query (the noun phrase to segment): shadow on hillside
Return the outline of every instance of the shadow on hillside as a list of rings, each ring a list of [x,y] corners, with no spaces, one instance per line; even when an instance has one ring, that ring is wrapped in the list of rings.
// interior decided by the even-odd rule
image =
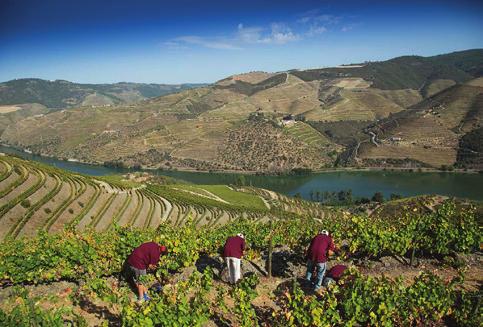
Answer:
[[[302,255],[293,252],[288,249],[282,248],[278,248],[273,251],[272,256],[272,276],[276,277],[285,278],[296,277],[305,274],[305,261]],[[215,278],[224,280],[227,279],[223,277],[224,273],[226,274],[225,264],[222,257],[213,257],[203,252],[195,264],[197,270],[202,273],[209,267],[213,270]],[[242,259],[242,274],[253,273],[259,276],[268,277],[267,254],[264,254],[261,258],[252,260]]]
[[[79,301],[79,307],[83,310],[91,314],[93,314],[98,318],[103,320],[107,320],[109,326],[121,326],[120,321],[120,317],[116,315],[109,311],[108,307],[98,305],[93,303],[87,298],[83,296]]]
[[[280,283],[274,291],[276,298],[281,298],[285,297],[285,293],[290,290],[293,289],[294,283],[294,282],[298,283],[298,285],[303,292],[307,295],[311,295],[315,294],[313,287],[313,284],[309,282],[304,278],[300,277],[296,278],[293,278]]]
[[[287,278],[300,276],[301,274],[305,273],[305,258],[301,255],[294,252],[288,249],[282,248],[278,248],[273,251],[272,256],[272,275],[275,277]],[[268,271],[267,262],[267,256],[266,253],[263,257],[265,262],[264,266]]]
[[[212,257],[205,253],[202,253],[198,259],[195,264],[196,268],[199,272],[203,273],[206,268],[209,267],[212,269],[215,274],[215,277],[219,277],[224,267],[224,265],[222,259],[217,257]]]

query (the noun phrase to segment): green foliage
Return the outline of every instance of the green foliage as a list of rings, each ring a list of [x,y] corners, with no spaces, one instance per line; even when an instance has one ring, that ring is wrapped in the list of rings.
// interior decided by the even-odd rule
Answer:
[[[284,293],[285,298],[282,304],[282,309],[275,317],[277,325],[284,326],[284,325],[293,326],[333,326],[341,323],[342,321],[340,314],[337,307],[338,303],[336,296],[336,292],[324,292],[320,300],[313,296],[306,296],[296,281],[295,280],[290,290]]]
[[[385,220],[363,216],[343,216],[320,223],[312,219],[290,219],[261,223],[240,219],[233,223],[217,228],[200,228],[189,222],[180,228],[162,224],[158,229],[137,229],[117,227],[105,232],[67,230],[57,235],[42,234],[31,239],[8,240],[0,245],[0,281],[16,284],[27,282],[41,283],[64,279],[83,280],[77,294],[88,297],[96,297],[106,302],[119,305],[124,325],[200,326],[218,312],[213,312],[213,307],[226,312],[231,324],[250,326],[262,323],[252,303],[257,294],[258,278],[254,275],[244,279],[227,294],[219,291],[216,299],[206,296],[213,284],[211,270],[205,270],[205,274],[194,273],[189,281],[166,287],[160,295],[150,294],[153,300],[139,307],[128,299],[129,289],[113,285],[103,276],[111,276],[120,271],[122,264],[133,248],[147,241],[155,241],[168,247],[168,255],[162,257],[157,275],[164,278],[174,271],[194,265],[201,252],[217,256],[228,236],[241,232],[246,235],[249,248],[245,258],[251,259],[266,250],[268,237],[272,237],[274,245],[285,245],[301,255],[312,237],[322,228],[330,230],[336,240],[343,237],[350,240],[351,251],[363,255],[378,256],[389,253],[403,255],[414,248],[429,254],[444,255],[454,252],[467,252],[477,248],[481,239],[474,209],[458,209],[453,202],[446,202],[434,214],[416,215],[407,212],[397,220]],[[480,307],[477,294],[462,291],[457,287],[459,281],[446,282],[431,274],[424,274],[415,279],[412,285],[406,286],[399,280],[394,281],[384,278],[365,277],[352,271],[342,287],[335,285],[321,295],[307,297],[295,283],[285,295],[281,311],[274,314],[274,325],[313,326],[372,325],[376,326],[417,325],[426,322],[438,322],[448,317],[461,324],[478,321]],[[44,319],[53,319],[51,325],[55,326],[55,317],[64,315],[55,311],[38,311],[33,307],[29,307],[35,316],[46,315]],[[0,317],[7,326],[11,315],[31,314],[19,307],[12,313],[0,313]],[[235,306],[227,307],[222,299],[231,295]],[[155,280],[153,275],[149,275],[146,285]]]
[[[239,175],[236,180],[234,184],[237,186],[245,186],[246,184],[246,179],[244,175]]]
[[[37,237],[29,239],[9,240],[0,244],[0,279],[14,283],[29,282],[43,282],[64,279],[82,279],[87,276],[98,277],[112,274],[120,270],[122,263],[133,248],[146,241],[154,240],[168,247],[170,253],[162,259],[160,274],[167,275],[169,269],[174,270],[192,265],[198,258],[200,252],[211,254],[219,253],[227,237],[241,232],[245,234],[250,248],[247,254],[249,259],[260,255],[266,248],[268,236],[272,234],[274,245],[286,245],[301,254],[313,236],[322,228],[330,230],[336,241],[344,238],[350,240],[350,251],[362,255],[379,256],[386,254],[404,255],[414,249],[435,255],[443,255],[453,252],[468,252],[479,247],[481,237],[474,209],[457,209],[453,203],[447,202],[434,214],[419,216],[412,216],[408,213],[397,221],[379,220],[365,216],[339,217],[320,223],[312,219],[297,219],[277,220],[270,224],[241,219],[225,226],[214,228],[199,228],[189,222],[183,227],[173,227],[163,224],[156,230],[148,229],[141,230],[117,227],[103,233],[92,231],[80,232],[68,230],[60,234],[50,235],[43,233]]]
[[[256,312],[251,302],[257,297],[256,285],[257,286],[259,282],[258,275],[252,274],[247,277],[240,280],[236,287],[232,289],[231,295],[235,301],[235,305],[234,312],[240,322],[241,326],[247,327],[254,326],[258,326],[258,320]]]
[[[286,322],[291,326],[396,326],[431,325],[442,322],[444,318],[452,318],[463,322],[474,309],[474,301],[466,306],[458,306],[455,301],[459,291],[455,290],[460,280],[456,279],[449,282],[445,282],[435,275],[430,273],[423,273],[415,279],[411,285],[405,286],[401,279],[393,280],[383,277],[377,278],[362,276],[358,271],[353,271],[342,280],[343,286],[334,285],[319,296],[305,295],[296,282],[285,294],[282,304],[282,310],[275,315],[275,319],[281,326]]]
[[[351,251],[373,256],[378,256],[383,253],[398,255],[404,255],[409,251],[415,249],[435,255],[446,255],[453,251],[460,252],[468,252],[478,247],[481,240],[475,208],[465,209],[457,208],[454,202],[448,201],[441,206],[435,213],[413,216],[409,213],[405,213],[398,221],[392,221],[362,216],[355,216],[351,218],[352,224],[348,226],[345,237],[351,240]]]
[[[458,299],[455,307],[454,308],[453,318],[459,326],[469,327],[472,326],[483,326],[483,308],[481,305],[482,291],[481,289],[476,291],[461,291],[458,295]]]
[[[39,326],[51,327],[74,326],[87,326],[87,324],[83,318],[73,312],[71,308],[65,307],[58,309],[43,309],[38,303],[37,299],[30,298],[26,289],[19,289],[17,296],[16,305],[9,311],[4,311],[0,309],[0,325],[6,327]]]
[[[181,185],[159,186],[150,185],[148,189],[175,202],[189,204],[195,204],[203,206],[208,206],[230,210],[268,211],[261,199],[257,196],[247,193],[234,191],[225,185],[197,185],[179,184]],[[211,194],[213,194],[224,201],[215,200]],[[201,194],[203,196],[197,196],[197,194]]]
[[[211,303],[205,297],[211,289],[213,276],[211,270],[207,269],[203,274],[196,272],[192,275],[188,281],[178,283],[177,285],[165,290],[160,294],[152,294],[152,300],[138,308],[138,304],[133,303],[124,307],[122,313],[122,324],[126,326],[202,326],[211,317]]]
[[[373,194],[372,201],[380,203],[384,202],[384,197],[382,193],[381,192],[377,192]]]
[[[127,83],[105,84],[82,84],[59,80],[51,81],[33,78],[27,79],[17,79],[2,83],[0,83],[0,104],[39,103],[51,108],[63,108],[67,107],[80,106],[85,99],[90,95],[99,94],[115,103],[121,103],[125,102],[119,96],[115,96],[121,93],[127,93],[141,101],[144,97],[151,98],[171,93],[204,85],[205,84],[184,84],[178,85],[156,84]],[[142,97],[138,96],[142,93]]]
[[[20,204],[21,204],[21,206],[25,208],[29,208],[31,205],[31,203],[29,199],[26,199],[22,200]]]
[[[430,57],[410,56],[397,57],[390,60],[377,62],[371,62],[359,67],[351,68],[350,75],[353,77],[360,77],[372,82],[372,87],[389,90],[402,89],[419,89],[422,85],[427,84],[436,79],[450,79],[460,83],[470,79],[474,76],[478,76],[478,70],[481,69],[481,59],[483,52],[479,49],[475,50],[470,50]],[[346,68],[325,68],[319,69],[292,71],[290,73],[306,81],[317,80],[338,77],[347,73]]]

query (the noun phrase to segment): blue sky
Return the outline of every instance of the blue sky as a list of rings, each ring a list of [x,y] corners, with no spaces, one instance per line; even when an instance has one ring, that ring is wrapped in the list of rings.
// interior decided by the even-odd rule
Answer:
[[[483,1],[369,1],[361,0],[279,1],[245,0],[204,1],[92,0],[0,0],[0,81],[28,77],[59,79],[89,83],[107,83],[123,81],[162,83],[213,82],[232,74],[257,70],[278,71],[296,68],[307,68],[331,66],[368,60],[382,60],[402,55],[413,54],[426,56],[473,48],[483,48]]]

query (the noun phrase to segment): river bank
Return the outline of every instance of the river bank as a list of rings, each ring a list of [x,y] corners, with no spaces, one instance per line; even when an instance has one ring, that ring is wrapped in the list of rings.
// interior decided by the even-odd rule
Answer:
[[[303,173],[299,173],[292,171],[286,171],[278,173],[258,171],[236,170],[206,170],[183,167],[176,167],[169,169],[149,166],[129,167],[118,167],[106,165],[102,162],[92,161],[84,161],[73,158],[59,158],[51,155],[34,153],[27,149],[18,148],[7,144],[0,144],[0,151],[7,149],[11,149],[11,151],[3,151],[7,153],[22,156],[22,154],[29,155],[52,160],[76,163],[93,166],[102,167],[110,169],[122,170],[126,172],[141,171],[154,172],[152,171],[171,172],[208,173],[213,174],[232,174],[245,175],[268,176],[301,176],[324,173],[347,172],[384,172],[388,171],[397,172],[439,173],[443,172],[445,173],[472,174],[481,173],[481,171],[473,169],[465,169],[453,168],[445,170],[434,168],[423,167],[419,168],[397,167],[379,167],[375,166],[359,167],[330,167],[322,169],[313,170]]]
[[[11,148],[0,146],[0,152],[4,152],[17,155],[26,159],[42,162],[63,169],[91,176],[101,176],[119,174],[140,171],[146,171],[154,175],[163,175],[197,184],[234,184],[240,181],[249,186],[260,187],[291,196],[298,194],[304,199],[311,200],[317,193],[346,191],[350,190],[354,198],[370,198],[377,192],[382,193],[386,199],[391,197],[391,194],[396,194],[406,197],[427,194],[438,194],[444,196],[466,198],[479,201],[483,200],[483,174],[463,172],[422,171],[370,169],[333,169],[305,175],[262,175],[218,172],[214,173],[194,171],[166,170],[139,170],[120,168],[115,168],[70,161],[65,161],[30,154]]]

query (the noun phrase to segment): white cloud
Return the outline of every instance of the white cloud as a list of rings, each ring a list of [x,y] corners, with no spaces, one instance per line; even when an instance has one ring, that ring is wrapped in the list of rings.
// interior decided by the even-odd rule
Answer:
[[[299,39],[299,36],[292,32],[292,31],[289,27],[282,23],[272,23],[269,30],[258,27],[245,27],[241,22],[238,26],[238,37],[240,41],[245,43],[252,44],[260,43],[261,44],[285,44],[289,42],[295,41]]]
[[[295,42],[307,37],[315,37],[328,31],[327,26],[339,23],[340,17],[328,14],[324,14],[317,10],[313,10],[297,16],[299,18],[290,25],[283,23],[271,23],[270,26],[246,26],[242,23],[239,23],[234,31],[220,36],[210,36],[188,35],[178,37],[167,41],[163,44],[170,49],[184,49],[190,46],[199,46],[207,48],[226,50],[240,50],[247,46],[256,44],[263,45],[283,45],[291,42]],[[341,28],[341,31],[347,31],[353,28],[348,25]],[[296,31],[292,30],[294,25],[297,29]]]
[[[352,30],[357,27],[361,25],[361,23],[354,23],[352,24],[344,25],[341,29],[342,32],[347,32]]]
[[[248,43],[257,43],[261,38],[262,33],[263,29],[259,27],[245,27],[241,22],[239,25],[238,23],[237,34],[238,38],[243,42]]]
[[[299,40],[301,38],[297,34],[293,33],[291,29],[286,25],[282,23],[272,23],[270,29],[271,29],[271,33],[261,40],[263,44],[264,43],[268,43],[283,44]]]
[[[311,37],[314,36],[321,34],[327,31],[327,29],[325,26],[313,25],[312,25],[309,30],[308,29],[307,35]]]
[[[328,14],[323,14],[317,9],[314,10],[311,10],[301,14],[297,20],[297,24],[298,23],[309,27],[304,34],[308,37],[313,37],[319,35],[328,31],[327,26],[331,25],[335,25],[339,23],[341,17]]]
[[[185,36],[179,37],[173,40],[176,42],[195,45],[199,45],[208,48],[216,49],[233,50],[237,50],[242,49],[229,41],[231,40],[225,40],[221,38],[217,39],[218,38],[209,38],[197,36],[192,36]]]
[[[320,24],[320,23],[329,25],[334,24],[338,24],[340,20],[340,17],[338,16],[333,15],[329,14],[323,14],[317,9],[313,10],[310,10],[298,16],[300,17],[297,21],[297,22],[302,24],[315,23]]]

